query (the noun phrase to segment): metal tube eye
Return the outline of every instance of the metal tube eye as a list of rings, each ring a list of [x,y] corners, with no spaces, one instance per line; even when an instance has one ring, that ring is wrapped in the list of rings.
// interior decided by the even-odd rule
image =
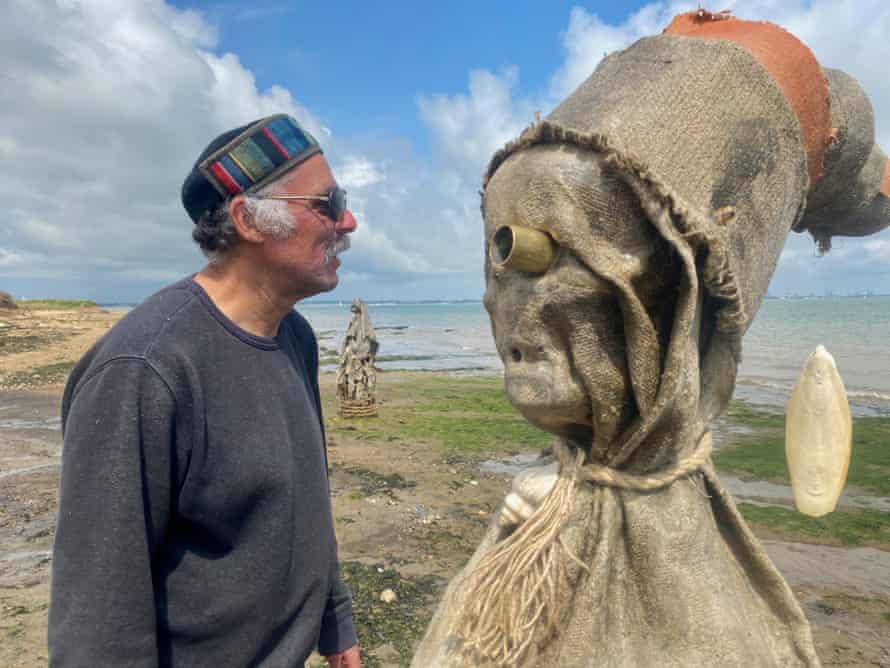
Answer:
[[[554,259],[556,248],[553,238],[545,232],[530,227],[505,225],[496,230],[491,241],[490,251],[492,262],[496,268],[509,268],[533,274],[540,274],[546,272]]]

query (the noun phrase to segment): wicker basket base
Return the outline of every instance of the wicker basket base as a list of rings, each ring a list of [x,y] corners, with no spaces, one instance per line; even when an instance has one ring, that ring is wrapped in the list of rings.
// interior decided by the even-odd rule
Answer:
[[[341,400],[339,403],[339,412],[342,417],[373,417],[378,415],[376,402],[368,401]]]

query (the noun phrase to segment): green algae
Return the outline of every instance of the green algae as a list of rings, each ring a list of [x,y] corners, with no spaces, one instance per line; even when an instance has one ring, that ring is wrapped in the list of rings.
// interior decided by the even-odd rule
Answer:
[[[784,414],[762,410],[734,401],[727,416],[732,424],[749,428],[749,433],[733,435],[733,443],[714,454],[714,462],[717,469],[738,474],[742,476],[782,484],[790,484],[785,457],[784,440]],[[890,496],[890,417],[860,417],[853,420],[853,451],[846,484],[866,492],[882,496]]]
[[[49,299],[43,299],[39,300],[21,300],[17,302],[20,307],[35,310],[56,310],[80,308],[98,308],[98,304],[90,300],[71,300]]]
[[[394,490],[405,489],[417,486],[416,482],[407,480],[398,473],[390,474],[384,474],[358,466],[345,466],[334,464],[330,468],[340,470],[356,477],[361,481],[357,490],[351,490],[350,498],[359,499],[380,494],[396,499]]]
[[[433,576],[421,576],[407,577],[380,564],[369,565],[355,561],[341,562],[341,575],[350,588],[353,599],[353,616],[365,668],[379,668],[382,664],[374,655],[374,650],[389,645],[398,652],[400,666],[409,666],[414,645],[421,637],[432,616],[432,607],[441,589],[441,581]],[[389,589],[397,596],[391,603],[386,603],[380,599],[382,591]]]
[[[399,382],[378,385],[380,407],[378,417],[372,420],[339,418],[332,396],[326,398],[325,412],[328,417],[328,429],[335,434],[348,432],[350,438],[380,442],[398,439],[438,446],[475,458],[544,447],[552,441],[552,437],[528,423],[506,400],[500,378],[473,378],[417,373],[405,373]]]
[[[24,335],[18,336],[6,334],[4,330],[0,330],[0,355],[4,355],[37,350],[46,346],[52,343],[53,339],[47,336],[35,335]]]
[[[850,546],[867,545],[890,551],[890,513],[867,509],[851,511],[836,511],[818,518],[809,517],[789,508],[771,507],[763,507],[748,503],[739,503],[738,507],[745,519],[754,527],[763,527],[780,532],[789,539],[807,539],[826,544],[838,544]]]
[[[27,371],[20,372],[10,375],[5,379],[4,384],[8,386],[19,385],[43,385],[63,383],[67,381],[68,376],[76,363],[65,361],[33,368]]]

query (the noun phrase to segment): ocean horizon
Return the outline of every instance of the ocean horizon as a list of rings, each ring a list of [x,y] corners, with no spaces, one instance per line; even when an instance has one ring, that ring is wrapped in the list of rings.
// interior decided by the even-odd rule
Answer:
[[[845,384],[853,415],[890,415],[890,295],[864,294],[858,295],[766,297],[743,341],[743,350],[734,397],[753,403],[784,407],[805,360],[817,345],[824,345],[833,356]],[[489,319],[480,299],[451,300],[366,300],[380,346],[377,364],[382,370],[419,370],[466,374],[498,375],[504,370],[491,335]],[[351,300],[309,300],[297,304],[296,310],[305,316],[316,331],[323,358],[332,359],[341,348],[343,335],[351,317]],[[129,309],[136,305],[131,303],[101,303],[102,308]],[[322,363],[322,371],[333,371],[335,363]]]
[[[849,297],[773,298],[765,300],[743,340],[743,358],[739,369],[735,397],[754,403],[783,407],[806,359],[818,345],[823,345],[834,357],[846,387],[852,410],[857,415],[890,415],[890,296]],[[451,301],[399,302],[394,301],[366,302],[379,341],[378,366],[384,370],[426,370],[468,374],[500,374],[504,370],[491,335],[489,319],[480,301]],[[323,354],[332,355],[341,348],[343,335],[351,317],[350,302],[300,303],[296,309],[308,319],[316,331]],[[322,370],[333,370],[334,364],[326,364]]]

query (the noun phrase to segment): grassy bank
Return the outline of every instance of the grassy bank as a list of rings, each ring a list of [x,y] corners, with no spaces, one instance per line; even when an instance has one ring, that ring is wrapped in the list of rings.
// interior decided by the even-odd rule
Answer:
[[[448,456],[478,459],[514,454],[523,450],[540,449],[550,444],[553,437],[527,423],[510,404],[505,397],[500,379],[484,377],[458,377],[427,373],[399,374],[397,383],[394,376],[381,371],[379,378],[381,408],[380,417],[362,421],[341,419],[338,415],[334,396],[328,392],[324,398],[329,433],[335,437],[339,434],[362,440],[382,442],[403,440],[443,447]]]
[[[744,502],[739,504],[739,509],[747,521],[755,528],[763,528],[780,534],[783,539],[822,544],[832,544],[852,546],[864,545],[890,550],[890,513],[867,509],[852,511],[836,511],[818,518],[809,517],[789,508],[763,507]]]
[[[784,452],[784,434],[785,422],[783,414],[764,411],[739,402],[733,402],[728,415],[729,421],[736,426],[746,427],[751,432],[736,435],[731,446],[721,450],[714,458],[715,464],[719,469],[736,473],[741,476],[783,484],[790,484]],[[881,496],[890,496],[890,418],[864,417],[853,420],[853,453],[848,475],[847,484],[859,490]]]
[[[499,377],[461,377],[424,373],[400,374],[396,383],[384,371],[380,376],[382,405],[379,418],[361,421],[339,419],[332,393],[327,393],[325,405],[329,431],[336,439],[338,435],[379,443],[408,440],[443,449],[445,457],[454,460],[475,461],[544,448],[553,438],[528,424],[507,402]],[[763,507],[741,502],[740,510],[753,527],[787,539],[840,545],[868,545],[890,550],[890,514],[874,510],[837,511],[821,518],[809,518],[791,508]],[[718,470],[739,475],[745,478],[790,485],[784,451],[784,415],[734,401],[726,418],[733,433],[730,441],[714,458]],[[854,421],[854,452],[848,478],[848,487],[879,496],[890,496],[890,418],[860,418]]]
[[[840,545],[867,545],[890,550],[890,513],[866,509],[834,512],[819,518],[808,517],[790,508],[762,507],[742,502],[739,507],[746,520],[756,529],[762,529],[786,539]],[[743,427],[742,433],[735,433],[730,443],[715,455],[714,462],[718,470],[732,473],[746,479],[764,480],[778,484],[790,485],[784,450],[785,416],[779,412],[772,412],[734,401],[726,417],[733,427]],[[847,479],[847,490],[885,497],[890,496],[890,418],[864,417],[853,420],[853,451]]]
[[[88,308],[98,308],[98,304],[90,300],[70,300],[45,299],[41,300],[19,300],[17,303],[20,308],[25,308],[35,310],[58,310]]]

